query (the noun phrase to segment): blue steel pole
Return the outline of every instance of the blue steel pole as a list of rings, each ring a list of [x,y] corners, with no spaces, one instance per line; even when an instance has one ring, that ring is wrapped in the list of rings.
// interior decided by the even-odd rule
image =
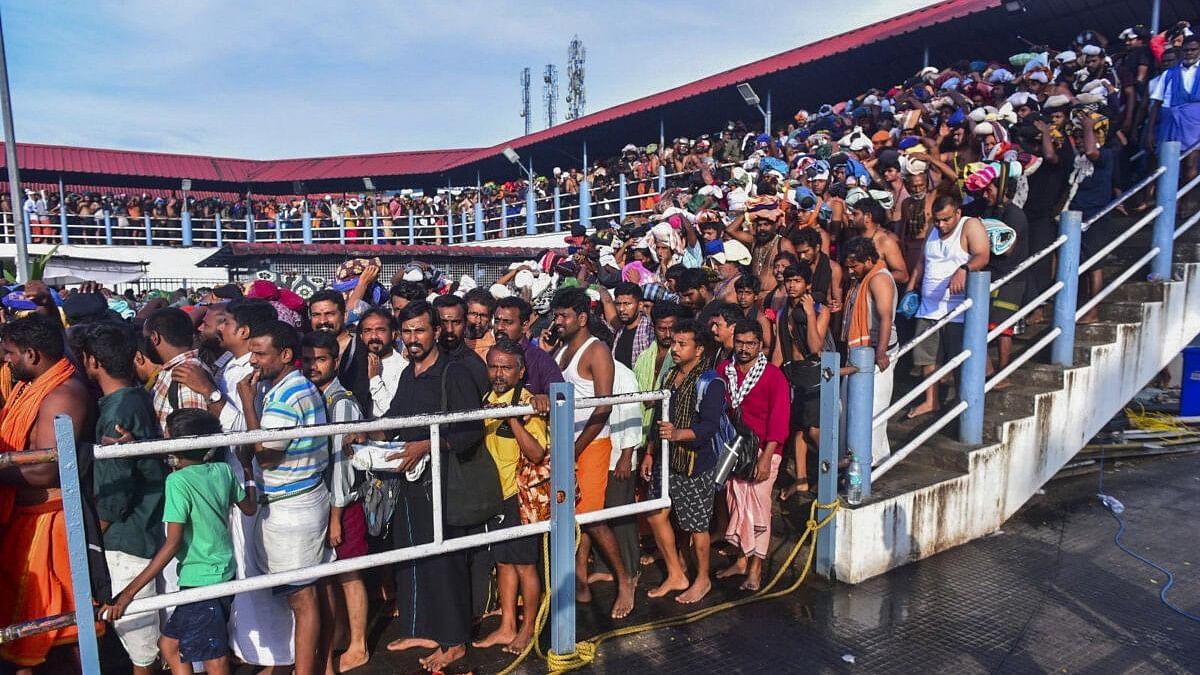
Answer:
[[[192,220],[190,211],[187,207],[186,198],[180,212],[181,232],[182,246],[187,247],[191,247],[194,241]]]
[[[1176,221],[1176,205],[1178,188],[1181,146],[1178,141],[1160,143],[1159,152],[1159,165],[1166,169],[1157,182],[1157,205],[1163,207],[1154,224],[1152,242],[1160,250],[1152,262],[1151,281],[1170,281],[1173,256],[1173,245]]]
[[[553,197],[553,210],[554,230],[556,233],[562,231],[561,204],[561,193],[560,188],[557,184],[554,188]]]
[[[1152,0],[1150,27],[1150,31],[1152,35],[1158,33],[1161,14],[1160,0]]]
[[[461,233],[461,243],[466,244],[469,238],[468,231],[468,219],[466,209],[460,209]]]
[[[83,496],[81,488],[73,425],[70,417],[66,415],[57,415],[54,422],[58,459],[59,477],[68,544],[68,554],[78,639],[80,661],[82,672],[88,675],[99,675],[100,671],[94,612],[88,561],[88,543],[85,536],[85,526],[82,506]]]
[[[246,218],[246,242],[256,242],[256,223],[253,214],[248,212]]]
[[[579,224],[585,228],[590,227],[591,210],[589,181],[588,180],[587,147],[585,142],[583,148],[583,177],[579,184]]]
[[[105,242],[107,246],[113,246],[113,238],[111,217],[111,213],[106,210],[104,213],[104,224]]]
[[[277,210],[274,223],[275,233],[275,239],[276,243],[281,243],[283,240],[283,221],[281,212]]]
[[[840,438],[840,355],[836,352],[823,352],[821,370],[822,374],[820,394],[820,428],[818,490],[818,503],[830,504],[837,495],[837,485]],[[826,578],[831,578],[835,557],[835,521],[831,521],[828,525],[817,531],[815,561],[817,573]],[[829,509],[819,509],[817,515],[818,521],[829,516]]]
[[[1081,243],[1081,230],[1082,214],[1078,211],[1066,211],[1061,214],[1059,222],[1059,233],[1067,237],[1066,243],[1057,251],[1056,280],[1064,285],[1055,298],[1053,324],[1060,331],[1051,346],[1051,364],[1067,367],[1073,366],[1073,352],[1076,321]]]
[[[221,247],[223,244],[223,234],[221,217],[218,211],[214,215],[215,238],[217,247]]]
[[[304,244],[313,244],[312,218],[311,213],[306,206],[302,214],[302,240]]]
[[[961,367],[959,397],[969,405],[960,418],[959,440],[966,445],[977,445],[983,442],[985,382],[988,358],[987,349],[987,338],[990,303],[990,271],[968,272],[965,296],[973,302],[964,315],[962,350],[970,350],[970,355]]]
[[[765,132],[772,140],[772,144],[774,141],[774,136],[772,130],[772,98],[771,91],[767,91],[766,106],[764,116]]]
[[[338,215],[339,237],[339,243],[344,246],[346,242],[346,217],[344,212]]]
[[[32,232],[31,217],[29,212],[23,212],[23,216],[25,236],[25,242],[32,242]]]
[[[666,190],[666,170],[665,166],[660,163],[658,169],[658,190],[660,193]]]
[[[550,386],[551,414],[550,420],[551,454],[551,465],[567,469],[551,472],[550,584],[551,588],[551,648],[557,655],[567,655],[575,652],[576,607],[575,594],[575,472],[571,469],[575,462],[574,439],[574,386],[568,383],[555,383]]]
[[[619,199],[619,221],[623,223],[626,217],[627,211],[627,176],[622,172],[619,176],[619,191],[618,195]]]
[[[415,217],[414,212],[410,209],[407,214],[408,222],[408,242],[410,246],[415,245],[416,241],[415,232]]]
[[[536,204],[535,185],[532,159],[529,160],[529,182],[526,197],[526,233],[529,235],[537,235],[537,213]]]
[[[870,496],[870,471],[872,454],[874,382],[875,378],[875,351],[868,347],[859,347],[850,350],[849,365],[856,369],[848,378],[846,435],[848,450],[858,461],[862,474],[863,497]],[[826,432],[822,427],[822,436]]]
[[[485,241],[485,235],[484,212],[482,201],[482,197],[481,193],[477,193],[479,196],[474,205],[474,235],[475,241]]]
[[[61,243],[64,245],[69,245],[69,236],[68,219],[66,209],[65,196],[66,196],[64,183],[61,177],[59,179],[59,215]]]
[[[152,246],[152,227],[150,214],[146,212],[143,217],[144,225],[144,237],[146,246]]]
[[[371,221],[372,233],[372,244],[379,244],[379,236],[380,232],[378,214],[372,207]]]
[[[502,239],[507,238],[508,216],[508,208],[507,203],[502,201],[500,209],[500,238]]]

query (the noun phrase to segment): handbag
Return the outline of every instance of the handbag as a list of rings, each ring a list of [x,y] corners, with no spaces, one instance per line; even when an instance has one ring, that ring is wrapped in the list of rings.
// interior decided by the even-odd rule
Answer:
[[[820,389],[821,381],[821,365],[819,361],[803,360],[785,362],[781,368],[787,380],[797,394],[804,395],[816,393]]]
[[[730,474],[737,478],[748,481],[754,479],[761,444],[761,440],[756,433],[743,423],[741,410],[739,407],[734,413],[733,426],[736,433],[735,444],[740,440],[739,450]]]
[[[503,497],[498,470],[489,452],[480,443],[464,453],[448,453],[448,459],[445,465],[445,500],[444,519],[446,524],[457,527],[467,527],[480,524],[501,513],[503,506]],[[446,384],[453,362],[448,362],[443,372],[441,383],[441,411],[445,412],[447,404]]]

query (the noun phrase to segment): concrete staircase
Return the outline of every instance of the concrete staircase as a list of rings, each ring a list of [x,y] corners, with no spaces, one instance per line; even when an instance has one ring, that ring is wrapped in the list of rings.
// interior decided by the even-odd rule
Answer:
[[[1175,356],[1200,332],[1200,242],[1187,236],[1176,244],[1173,280],[1165,283],[1128,282],[1100,305],[1100,323],[1077,326],[1073,368],[1050,367],[1042,354],[1013,374],[1008,388],[988,393],[985,405],[985,443],[975,447],[962,445],[944,430],[872,485],[872,496],[858,507],[841,509],[837,516],[834,574],[839,581],[854,583],[994,532],[1065,464]],[[1148,249],[1139,242],[1138,255]]]

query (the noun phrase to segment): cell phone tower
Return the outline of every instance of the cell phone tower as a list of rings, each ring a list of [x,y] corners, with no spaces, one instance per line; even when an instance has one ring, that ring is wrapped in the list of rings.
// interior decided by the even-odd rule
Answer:
[[[566,97],[567,108],[566,120],[572,120],[577,119],[583,115],[586,107],[586,97],[584,83],[586,50],[581,40],[575,35],[569,44],[567,69],[568,81],[568,91]]]
[[[529,135],[532,129],[531,104],[530,95],[531,75],[531,71],[529,67],[524,67],[521,74],[522,98],[522,111],[520,114],[524,121],[524,134]]]
[[[547,123],[547,128],[553,127],[556,122],[556,110],[558,95],[558,70],[556,66],[552,64],[547,64],[545,68],[543,80],[544,84],[543,89],[543,94]]]

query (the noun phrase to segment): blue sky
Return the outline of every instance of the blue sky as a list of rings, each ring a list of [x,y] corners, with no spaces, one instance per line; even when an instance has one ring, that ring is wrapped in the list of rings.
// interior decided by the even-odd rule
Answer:
[[[870,0],[851,3],[809,0],[775,4],[769,21],[750,3],[725,0],[710,2],[546,2],[541,0],[477,2],[291,0],[287,2],[219,0],[0,0],[18,141],[265,159],[490,145],[521,134],[519,72],[526,65],[533,70],[534,130],[544,127],[540,74],[548,62],[560,67],[559,121],[565,111],[567,43],[576,32],[587,47],[587,112],[593,112],[932,3],[927,0]],[[740,34],[724,25],[744,25]]]

